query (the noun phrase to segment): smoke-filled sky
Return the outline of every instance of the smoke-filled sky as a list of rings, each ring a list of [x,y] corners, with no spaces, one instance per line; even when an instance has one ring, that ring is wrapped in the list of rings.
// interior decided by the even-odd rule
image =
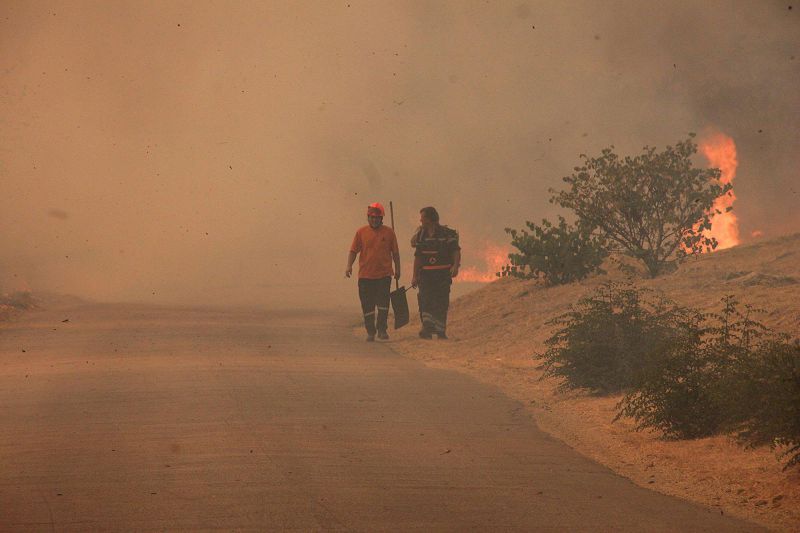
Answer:
[[[767,238],[800,230],[800,49],[800,6],[787,1],[694,2],[546,1],[383,2],[346,0],[335,2],[0,2],[0,120],[0,288],[60,291],[100,299],[164,302],[299,305],[352,303],[355,282],[343,278],[347,250],[355,229],[364,223],[367,203],[395,201],[397,228],[407,266],[411,255],[407,242],[424,205],[438,206],[444,222],[461,230],[465,265],[482,266],[479,250],[487,244],[507,242],[502,228],[556,215],[546,189],[558,186],[583,153],[594,154],[611,143],[625,153],[676,142],[690,132],[722,131],[735,139],[739,153],[735,208],[745,239],[756,229]]]

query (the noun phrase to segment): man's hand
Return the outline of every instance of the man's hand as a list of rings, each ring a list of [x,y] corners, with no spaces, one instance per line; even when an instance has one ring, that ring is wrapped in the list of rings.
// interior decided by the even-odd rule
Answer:
[[[401,274],[399,269],[396,269],[394,276],[395,280],[399,281],[401,277]]]
[[[454,278],[458,276],[459,270],[459,265],[453,265],[450,269],[450,273],[452,278]]]
[[[353,265],[356,259],[357,253],[351,250],[348,254],[348,258],[346,264],[345,277],[349,279],[352,275]]]

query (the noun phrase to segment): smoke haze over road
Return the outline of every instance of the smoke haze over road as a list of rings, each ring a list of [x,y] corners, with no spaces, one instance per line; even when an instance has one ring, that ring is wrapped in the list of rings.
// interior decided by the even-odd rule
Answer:
[[[463,2],[343,2],[324,3],[198,2],[0,2],[1,95],[0,106],[0,288],[62,291],[99,299],[163,302],[297,305],[353,303],[356,289],[343,276],[347,247],[370,202],[393,200],[406,272],[411,253],[406,244],[423,205],[437,205],[445,222],[461,230],[466,267],[475,259],[474,247],[507,241],[502,228],[555,215],[546,193],[577,163],[579,153],[595,153],[610,144],[627,153],[678,141],[689,131],[721,130],[735,139],[739,153],[735,207],[744,238],[759,229],[767,237],[799,230],[800,119],[800,7],[781,2]]]

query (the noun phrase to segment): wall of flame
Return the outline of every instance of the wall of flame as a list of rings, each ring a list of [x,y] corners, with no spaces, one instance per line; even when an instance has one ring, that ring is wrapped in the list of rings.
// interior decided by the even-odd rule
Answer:
[[[707,136],[701,140],[698,146],[699,150],[707,159],[709,167],[719,168],[721,172],[720,181],[724,184],[731,184],[736,176],[738,164],[736,145],[731,137],[721,132],[717,132]],[[712,219],[712,227],[708,234],[719,242],[717,250],[733,247],[741,243],[740,239],[738,220],[735,212],[726,210],[733,207],[736,197],[732,189],[727,194],[720,197],[715,201],[712,209],[719,212]]]

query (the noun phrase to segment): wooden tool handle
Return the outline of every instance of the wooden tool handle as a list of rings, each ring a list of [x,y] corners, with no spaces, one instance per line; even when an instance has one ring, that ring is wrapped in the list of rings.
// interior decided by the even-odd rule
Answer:
[[[392,201],[389,202],[390,210],[390,216],[391,226],[394,232],[394,222],[393,205]],[[399,280],[395,277],[395,281],[396,289],[400,288],[399,287]],[[395,230],[395,234],[396,236],[396,232]]]

